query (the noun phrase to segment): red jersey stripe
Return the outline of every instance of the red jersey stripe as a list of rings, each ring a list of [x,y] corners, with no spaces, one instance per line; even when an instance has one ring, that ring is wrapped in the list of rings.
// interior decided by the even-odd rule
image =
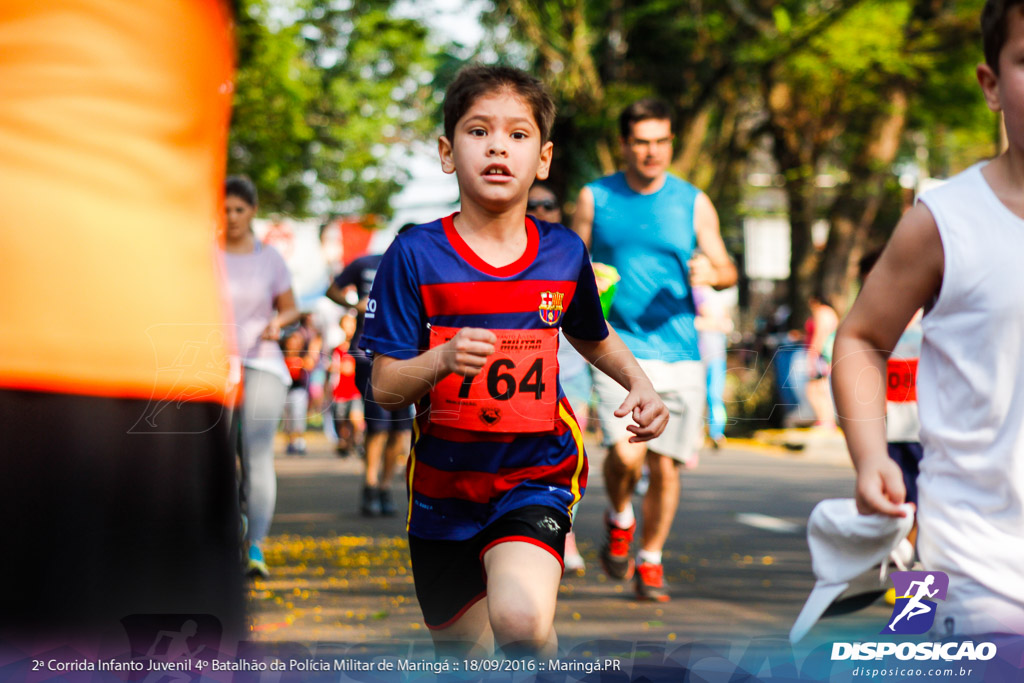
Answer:
[[[514,488],[524,481],[528,481],[568,488],[577,474],[578,457],[574,454],[553,466],[540,466],[524,468],[502,468],[497,473],[465,471],[451,472],[438,469],[421,462],[417,463],[413,483],[415,494],[437,499],[454,498],[482,504],[488,503]]]
[[[486,315],[539,311],[542,303],[541,292],[559,292],[564,295],[562,302],[563,309],[568,307],[575,292],[576,283],[572,281],[519,280],[502,282],[477,281],[471,282],[442,283],[419,286],[427,316]]]
[[[519,434],[493,433],[471,431],[439,425],[428,421],[422,427],[423,434],[448,441],[459,443],[510,443],[520,436]],[[541,433],[545,435],[561,436],[571,429],[565,422],[556,422],[554,431]],[[540,434],[532,434],[529,436],[536,436]]]

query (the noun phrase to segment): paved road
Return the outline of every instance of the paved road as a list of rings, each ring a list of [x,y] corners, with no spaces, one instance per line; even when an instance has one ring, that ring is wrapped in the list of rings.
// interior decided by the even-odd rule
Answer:
[[[577,533],[587,565],[585,576],[565,576],[555,619],[563,647],[598,639],[686,643],[718,639],[784,638],[813,583],[805,537],[806,517],[819,499],[850,496],[854,474],[835,439],[811,443],[799,454],[747,443],[730,446],[719,452],[704,451],[699,469],[684,473],[683,496],[664,561],[674,600],[666,604],[639,603],[632,598],[632,584],[610,580],[600,571],[597,560],[605,501],[600,474],[601,448],[590,447],[592,478],[577,517]],[[367,520],[358,515],[360,462],[333,457],[325,443],[314,443],[309,457],[278,459],[279,491],[277,513],[267,549],[273,577],[251,584],[251,614],[255,640],[307,643],[429,643],[413,591],[402,517]],[[810,647],[850,628],[879,628],[890,611],[882,604],[851,615],[830,620],[806,642]]]

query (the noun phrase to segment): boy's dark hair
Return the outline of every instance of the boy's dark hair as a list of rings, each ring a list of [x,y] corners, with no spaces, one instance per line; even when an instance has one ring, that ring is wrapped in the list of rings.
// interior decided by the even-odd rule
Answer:
[[[674,111],[668,103],[662,100],[654,98],[645,98],[635,102],[622,111],[619,118],[619,131],[622,139],[628,139],[632,133],[632,125],[638,122],[651,119],[666,120],[670,121],[670,130],[674,133],[676,124]]]
[[[258,197],[256,188],[253,182],[247,176],[228,176],[225,182],[225,196],[233,196],[243,200],[250,205],[254,207],[258,205]]]
[[[555,105],[552,97],[542,82],[533,76],[519,69],[502,66],[473,65],[462,68],[447,89],[443,106],[444,120],[444,133],[449,141],[453,141],[455,125],[477,100],[486,95],[509,91],[524,100],[530,108],[540,132],[542,144],[549,140],[555,117]]]
[[[1024,0],[987,0],[981,15],[981,25],[984,55],[986,63],[998,76],[999,72],[999,55],[1006,41],[1007,19],[1011,11],[1016,8],[1020,11],[1024,10]]]

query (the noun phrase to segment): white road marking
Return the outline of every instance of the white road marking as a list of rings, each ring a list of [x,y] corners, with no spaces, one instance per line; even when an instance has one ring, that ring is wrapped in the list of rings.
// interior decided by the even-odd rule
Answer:
[[[736,521],[742,524],[763,530],[778,533],[797,533],[802,531],[803,527],[788,521],[774,517],[756,513],[740,513],[736,515]]]

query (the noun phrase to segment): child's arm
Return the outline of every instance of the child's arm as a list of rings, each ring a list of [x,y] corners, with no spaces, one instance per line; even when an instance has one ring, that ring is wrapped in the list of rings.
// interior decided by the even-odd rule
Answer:
[[[372,383],[374,400],[387,410],[398,410],[414,403],[435,387],[437,383],[453,372],[467,378],[479,374],[488,356],[494,353],[497,338],[490,330],[479,328],[463,328],[449,341],[422,353],[410,359],[404,360],[385,355],[376,355],[373,362]]]
[[[891,516],[906,516],[897,506],[904,502],[906,493],[900,468],[888,457],[885,430],[886,394],[886,360],[917,309],[929,304],[938,293],[942,282],[944,263],[943,248],[937,226],[930,211],[920,202],[903,216],[884,251],[868,277],[856,302],[837,332],[833,355],[832,383],[838,415],[857,474],[856,493],[857,508],[862,514],[879,513]]]
[[[600,341],[587,341],[565,336],[583,357],[630,392],[614,414],[619,417],[625,417],[631,413],[636,425],[630,425],[626,428],[635,435],[629,438],[630,442],[643,442],[657,437],[664,431],[669,415],[668,410],[633,355],[615,331],[609,325],[607,337]]]

